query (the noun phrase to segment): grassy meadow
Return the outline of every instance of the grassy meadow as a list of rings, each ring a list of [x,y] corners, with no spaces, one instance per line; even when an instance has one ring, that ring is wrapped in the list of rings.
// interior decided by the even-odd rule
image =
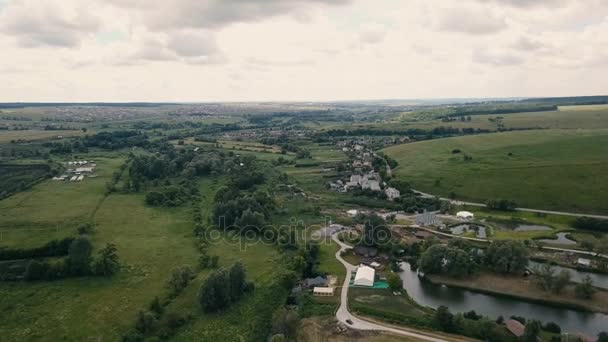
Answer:
[[[458,199],[483,202],[489,199],[503,198],[516,201],[520,207],[592,213],[608,213],[608,158],[608,129],[591,130],[540,130],[508,132],[432,140],[389,147],[384,151],[399,162],[393,176],[411,183],[414,188],[427,192],[447,196],[455,194]],[[472,160],[465,161],[464,155],[471,156]],[[460,152],[454,153],[457,148]]]

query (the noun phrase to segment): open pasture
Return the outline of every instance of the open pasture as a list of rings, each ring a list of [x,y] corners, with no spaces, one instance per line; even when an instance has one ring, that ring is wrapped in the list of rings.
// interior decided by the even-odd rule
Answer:
[[[595,130],[544,130],[509,132],[432,140],[390,147],[383,150],[400,163],[394,174],[399,179],[410,182],[415,189],[444,196],[452,196],[458,199],[481,202],[491,199],[512,199],[521,207],[592,213],[608,213],[608,134],[608,130]],[[472,159],[466,161],[465,155]]]

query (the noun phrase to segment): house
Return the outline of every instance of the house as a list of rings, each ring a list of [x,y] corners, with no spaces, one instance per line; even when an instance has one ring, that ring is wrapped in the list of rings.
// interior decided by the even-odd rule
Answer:
[[[359,211],[355,209],[352,209],[347,211],[347,215],[351,217],[354,217],[358,215]]]
[[[354,183],[359,184],[361,181],[362,177],[359,175],[351,175],[350,178],[350,182],[349,182],[346,184],[350,183]]]
[[[357,152],[358,151],[363,150],[364,147],[360,145],[355,145],[354,148]]]
[[[440,224],[441,224],[441,222],[437,216],[436,214],[429,212],[423,212],[425,213],[416,216],[416,224],[423,227],[430,226],[436,226]]]
[[[328,280],[326,278],[319,276],[318,276],[314,278],[309,278],[304,281],[306,286],[309,288],[314,287],[322,286],[326,286],[328,284]]]
[[[334,288],[332,287],[314,287],[313,291],[313,295],[316,296],[333,296],[334,294]]]
[[[369,189],[373,191],[380,191],[381,189],[378,181],[374,180],[369,180],[365,179],[361,182],[360,186],[361,184],[362,189]]]
[[[354,285],[359,286],[366,286],[371,287],[374,285],[375,275],[375,270],[369,266],[365,266],[361,265],[357,270],[355,277],[354,284]]]
[[[391,200],[391,201],[400,197],[400,191],[394,188],[390,187],[385,189],[385,193],[388,199]]]
[[[524,335],[525,327],[523,324],[518,321],[513,319],[510,319],[504,322],[507,329],[511,333],[518,338],[520,338]]]
[[[579,258],[578,257],[577,264],[581,266],[590,267],[591,265],[591,260],[583,258]]]
[[[370,266],[375,269],[378,269],[381,265],[381,264],[375,261],[374,260],[371,264],[370,262]]]
[[[456,215],[458,219],[465,220],[470,220],[474,218],[474,214],[470,212],[466,211],[461,211],[456,214]]]

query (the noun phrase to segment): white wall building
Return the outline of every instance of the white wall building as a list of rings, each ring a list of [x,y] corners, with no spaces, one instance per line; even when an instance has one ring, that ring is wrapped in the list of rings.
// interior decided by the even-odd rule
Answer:
[[[469,220],[474,218],[474,214],[470,212],[466,211],[461,211],[456,214],[457,218],[464,220]]]
[[[358,268],[355,276],[354,285],[359,286],[367,286],[372,287],[374,284],[375,274],[375,270],[372,268],[368,266],[363,266],[363,265]]]
[[[334,294],[334,288],[332,287],[314,287],[313,291],[313,295],[318,296],[333,296]]]

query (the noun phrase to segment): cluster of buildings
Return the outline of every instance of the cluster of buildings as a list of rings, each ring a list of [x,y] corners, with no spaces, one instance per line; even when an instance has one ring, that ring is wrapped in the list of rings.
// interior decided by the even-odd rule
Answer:
[[[384,192],[388,200],[394,200],[400,197],[400,191],[395,188],[387,187],[386,183],[382,183],[380,175],[374,171],[370,171],[370,172],[362,175],[356,174],[351,175],[348,181],[344,182],[341,180],[329,183],[329,187],[333,190],[339,192],[346,192],[358,189],[369,190],[373,191]],[[384,189],[381,187],[384,186]]]
[[[51,178],[56,181],[62,181],[79,182],[85,179],[85,175],[90,175],[95,172],[96,164],[92,161],[84,161],[71,161],[64,163],[69,167],[66,171],[66,173],[60,176],[55,177]]]

